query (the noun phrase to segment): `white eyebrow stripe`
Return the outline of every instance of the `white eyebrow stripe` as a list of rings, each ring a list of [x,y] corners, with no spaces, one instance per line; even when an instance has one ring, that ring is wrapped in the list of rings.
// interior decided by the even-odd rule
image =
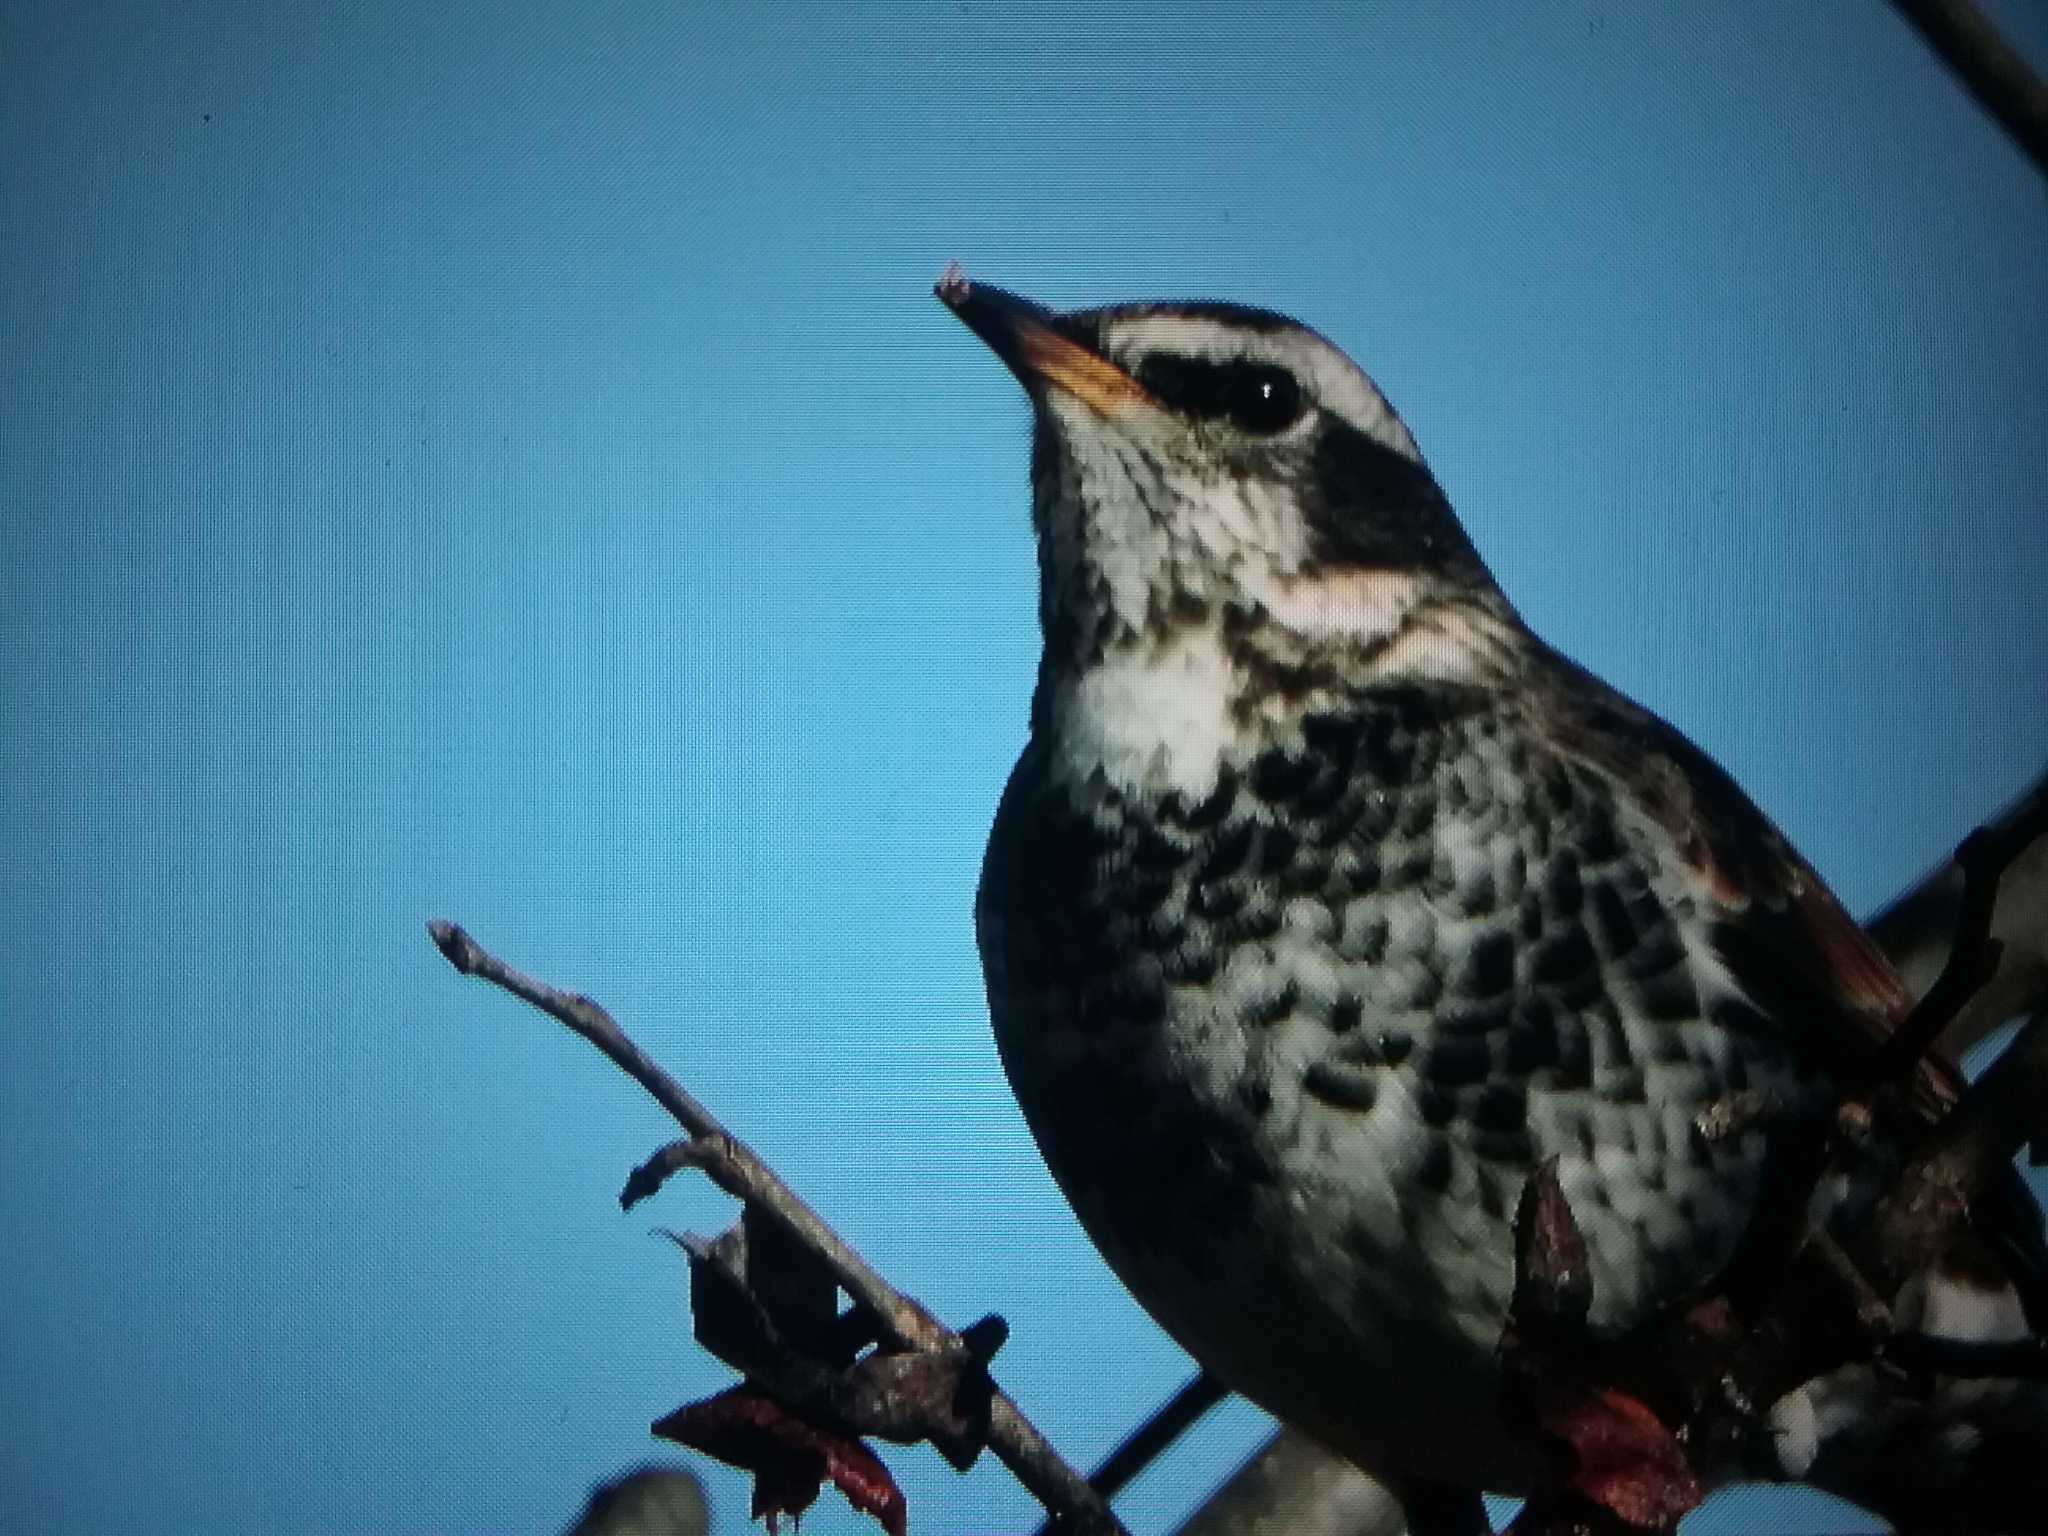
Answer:
[[[1271,356],[1275,361],[1292,360],[1291,352],[1286,358],[1253,343],[1297,343],[1307,335],[1298,329],[1256,332],[1204,315],[1150,314],[1112,320],[1108,328],[1108,338],[1114,351],[1127,355],[1163,351],[1214,361],[1256,356]]]
[[[1216,315],[1165,313],[1112,316],[1103,326],[1104,350],[1126,368],[1147,353],[1163,351],[1212,362],[1243,360],[1275,363],[1295,374],[1321,408],[1418,466],[1424,462],[1417,443],[1376,385],[1341,350],[1310,329],[1290,323],[1264,327],[1232,323]]]

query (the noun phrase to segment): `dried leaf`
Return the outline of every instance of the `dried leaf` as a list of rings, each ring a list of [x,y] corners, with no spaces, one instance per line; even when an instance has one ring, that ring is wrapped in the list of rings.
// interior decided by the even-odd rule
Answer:
[[[740,1226],[745,1236],[742,1272],[747,1286],[781,1336],[811,1350],[831,1333],[837,1310],[838,1284],[820,1255],[763,1208],[750,1202],[743,1209]],[[846,1360],[831,1362],[843,1366]]]
[[[1577,1461],[1569,1486],[1631,1526],[1657,1532],[1675,1531],[1679,1518],[1702,1502],[1705,1493],[1689,1467],[1682,1447],[1658,1417],[1636,1398],[1607,1388],[1558,1393],[1541,1409],[1542,1424],[1571,1447]]]
[[[744,1384],[677,1410],[652,1426],[654,1433],[754,1474],[753,1516],[765,1519],[771,1532],[778,1530],[781,1515],[798,1517],[814,1503],[824,1482],[829,1479],[855,1509],[873,1516],[890,1536],[906,1536],[907,1504],[886,1467],[857,1439],[802,1419],[756,1388]]]
[[[689,1234],[679,1240],[689,1258],[689,1292],[696,1339],[707,1351],[743,1372],[759,1369],[759,1361],[780,1345],[773,1324],[741,1278],[747,1262],[746,1232],[737,1224],[711,1242]]]

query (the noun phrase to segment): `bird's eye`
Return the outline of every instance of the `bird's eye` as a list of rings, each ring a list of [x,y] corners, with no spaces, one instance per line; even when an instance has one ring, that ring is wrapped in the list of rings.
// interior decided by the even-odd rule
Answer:
[[[1226,393],[1227,411],[1232,421],[1243,430],[1260,435],[1272,435],[1293,424],[1302,414],[1302,391],[1294,376],[1284,369],[1270,365],[1249,365],[1232,370]]]
[[[1156,353],[1144,359],[1135,370],[1139,383],[1170,407],[1195,420],[1227,419],[1241,431],[1261,436],[1275,435],[1301,418],[1306,404],[1301,386],[1293,374],[1275,364],[1247,362],[1218,362],[1169,353]]]

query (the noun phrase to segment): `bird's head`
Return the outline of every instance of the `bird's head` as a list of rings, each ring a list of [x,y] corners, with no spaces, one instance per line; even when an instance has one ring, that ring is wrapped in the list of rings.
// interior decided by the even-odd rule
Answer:
[[[1497,589],[1402,422],[1364,372],[1318,333],[1272,312],[1215,303],[1139,304],[1057,313],[993,287],[970,283],[954,271],[938,284],[938,296],[1017,374],[1034,405],[1033,487],[1048,665],[1088,667],[1118,648],[1155,642],[1187,626],[1257,627],[1311,649],[1383,643],[1418,604],[1448,599],[1500,604]]]

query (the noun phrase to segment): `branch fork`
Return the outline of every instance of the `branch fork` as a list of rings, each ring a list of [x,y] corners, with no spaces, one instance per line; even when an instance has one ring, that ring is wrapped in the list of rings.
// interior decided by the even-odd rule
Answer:
[[[698,1341],[748,1379],[745,1384],[658,1419],[654,1430],[755,1472],[754,1512],[774,1525],[781,1514],[799,1515],[828,1479],[894,1536],[906,1529],[902,1496],[860,1436],[930,1444],[963,1471],[987,1447],[1046,1509],[1060,1531],[1078,1536],[1127,1536],[1103,1497],[1061,1457],[988,1375],[989,1361],[1007,1338],[1007,1325],[993,1315],[957,1333],[884,1279],[757,1155],[639,1048],[599,1003],[518,972],[481,946],[460,925],[436,919],[427,926],[435,944],[460,973],[486,980],[546,1013],[588,1040],[665,1107],[687,1133],[632,1170],[619,1198],[629,1210],[682,1170],[698,1170],[743,1204],[739,1222],[715,1239],[677,1237],[688,1259]]]

